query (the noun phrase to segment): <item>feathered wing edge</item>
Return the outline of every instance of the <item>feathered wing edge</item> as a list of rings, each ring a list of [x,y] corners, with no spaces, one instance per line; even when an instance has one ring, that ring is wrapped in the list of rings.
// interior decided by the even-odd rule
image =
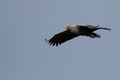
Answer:
[[[57,46],[73,38],[78,36],[78,35],[73,33],[68,30],[64,31],[54,35],[52,38],[48,40],[46,39],[44,40],[48,41],[49,44],[53,46],[57,45],[55,46]]]
[[[110,30],[112,29],[109,28],[101,27],[100,28],[98,24],[96,27],[98,29]]]
[[[98,29],[110,30],[112,29],[108,28],[98,27]]]

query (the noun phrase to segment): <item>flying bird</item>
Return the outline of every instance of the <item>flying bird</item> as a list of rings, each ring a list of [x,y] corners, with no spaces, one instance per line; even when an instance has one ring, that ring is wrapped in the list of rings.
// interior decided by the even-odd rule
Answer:
[[[100,29],[107,30],[112,30],[109,28],[99,27],[99,25],[95,26],[91,25],[82,24],[80,25],[69,25],[65,26],[66,30],[62,32],[56,34],[50,39],[49,40],[45,39],[47,41],[48,41],[49,44],[53,46],[57,46],[60,45],[65,42],[79,36],[86,36],[92,38],[100,38],[100,35],[96,33],[93,32]]]

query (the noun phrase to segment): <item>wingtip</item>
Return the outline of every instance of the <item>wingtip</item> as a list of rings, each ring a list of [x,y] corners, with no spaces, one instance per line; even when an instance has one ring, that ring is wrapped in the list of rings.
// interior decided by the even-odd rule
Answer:
[[[107,30],[111,30],[111,28],[104,28]]]
[[[112,30],[110,27],[109,30]]]
[[[45,40],[44,38],[45,42],[48,42],[49,46],[56,46],[56,47],[62,44],[59,43],[51,42],[49,40],[45,38]]]
[[[45,38],[44,40],[47,42],[49,41]]]

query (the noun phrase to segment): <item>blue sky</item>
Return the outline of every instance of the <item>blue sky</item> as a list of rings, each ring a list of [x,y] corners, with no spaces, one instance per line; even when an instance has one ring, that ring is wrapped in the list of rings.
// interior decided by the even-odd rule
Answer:
[[[120,80],[120,46],[118,42],[120,41],[120,36],[119,38],[120,30],[119,24],[120,18],[120,9],[119,0],[0,0],[0,57],[0,80]],[[49,39],[55,34],[64,30],[64,26],[70,24],[84,24],[99,25],[103,27],[107,27],[112,29],[111,31],[107,31],[103,30],[95,31],[101,34],[101,39],[93,39],[86,37],[78,37],[65,43],[60,46],[56,47],[49,46],[44,40],[45,38]]]

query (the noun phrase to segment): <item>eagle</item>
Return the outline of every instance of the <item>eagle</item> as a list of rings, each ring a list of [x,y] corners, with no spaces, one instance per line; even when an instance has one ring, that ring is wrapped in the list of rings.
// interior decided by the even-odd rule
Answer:
[[[79,36],[86,36],[92,38],[100,38],[101,37],[100,34],[95,33],[94,31],[101,29],[106,30],[112,30],[110,28],[100,27],[98,26],[100,25],[95,26],[93,25],[82,24],[78,25],[67,25],[65,26],[66,30],[56,34],[50,39],[49,40],[45,39],[48,43],[49,45],[56,46],[60,45],[65,42]]]

